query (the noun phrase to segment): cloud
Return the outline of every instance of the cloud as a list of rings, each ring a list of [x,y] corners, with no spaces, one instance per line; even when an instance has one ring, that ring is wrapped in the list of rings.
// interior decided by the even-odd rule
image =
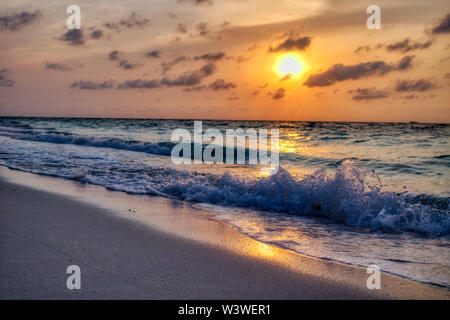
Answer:
[[[143,88],[150,89],[164,87],[190,86],[194,86],[198,84],[206,77],[214,73],[216,69],[214,64],[209,63],[198,70],[187,72],[179,76],[174,79],[163,78],[162,80],[155,79],[151,80],[145,80],[139,79],[127,81],[119,84],[118,88],[126,89],[130,89]],[[223,83],[215,81],[217,88],[221,85],[231,87],[228,83],[223,82]],[[203,88],[199,89],[194,89],[190,91],[198,91],[204,89]]]
[[[383,48],[389,52],[394,52],[396,51],[402,53],[406,53],[410,51],[427,49],[432,45],[433,41],[431,40],[426,41],[422,42],[418,41],[413,41],[408,38],[397,42],[389,44],[380,43],[371,47],[370,45],[362,46],[358,47],[354,52],[359,53],[363,51],[368,52],[374,50]]]
[[[438,25],[435,26],[432,30],[432,34],[440,34],[449,33],[450,31],[450,13],[447,14],[447,15],[442,18]]]
[[[269,52],[289,51],[294,50],[304,51],[310,44],[311,42],[311,38],[307,36],[304,37],[296,38],[289,38],[275,47],[276,48],[270,47],[269,48]]]
[[[207,89],[214,91],[223,90],[227,90],[236,88],[237,86],[236,84],[231,82],[227,82],[223,79],[217,79],[217,80],[213,82],[208,85],[197,86],[186,88],[183,90],[189,92],[194,91],[198,91],[209,90]]]
[[[386,45],[385,46],[386,50],[390,52],[398,51],[404,53],[414,50],[421,49],[426,49],[431,46],[433,40],[429,40],[425,42],[414,42],[407,38],[405,40],[390,44]]]
[[[110,52],[108,56],[109,60],[115,61],[120,59],[123,55],[123,53],[117,50],[112,50],[114,51]]]
[[[108,22],[104,23],[104,26],[109,29],[118,32],[120,32],[125,29],[136,28],[142,28],[150,25],[150,20],[146,18],[144,18],[134,12],[126,19],[121,19],[120,21],[116,22]]]
[[[182,23],[179,23],[176,28],[176,32],[186,34],[188,31],[188,29],[186,25]]]
[[[72,67],[68,64],[64,63],[52,62],[46,62],[45,67],[47,69],[52,70],[67,71],[71,71],[72,69]]]
[[[59,38],[61,41],[65,41],[70,43],[70,44],[75,46],[84,44],[86,40],[85,39],[82,29],[70,29]]]
[[[11,15],[3,16],[0,17],[0,31],[16,31],[20,30],[24,27],[29,25],[39,20],[41,14],[39,10],[35,10],[34,12],[23,11],[19,13],[15,13]]]
[[[348,93],[354,93],[353,97],[351,98],[354,100],[369,100],[385,98],[389,96],[389,92],[388,89],[378,90],[372,87],[373,88],[357,88],[357,89],[353,91],[353,90],[348,91]]]
[[[128,60],[124,59],[120,61],[118,66],[123,69],[128,70],[134,69],[142,65],[141,63],[130,63]]]
[[[157,58],[159,59],[161,54],[161,51],[153,50],[154,51],[150,51],[146,53],[146,57]]]
[[[90,34],[90,38],[93,39],[98,39],[102,37],[103,35],[103,31],[99,29],[97,29],[93,30]]]
[[[399,62],[397,66],[392,66],[392,70],[406,70],[411,68],[412,66],[412,60],[413,60],[415,56],[414,55],[412,56],[406,56],[402,58],[400,62]]]
[[[91,30],[87,37],[82,29],[71,29],[64,33],[59,39],[59,40],[68,42],[72,45],[76,46],[85,44],[85,43],[88,39],[92,39],[96,40],[102,38],[104,32],[100,29],[93,28],[91,27],[86,29]]]
[[[213,5],[213,1],[211,0],[179,0],[176,2],[181,3],[191,3],[197,5],[204,5],[208,6]]]
[[[188,92],[197,92],[209,89],[207,85],[201,85],[199,86],[194,86],[183,89],[183,91]]]
[[[199,34],[199,35],[204,36],[209,36],[210,31],[209,26],[209,24],[205,22],[199,22],[195,27]]]
[[[81,80],[83,81],[77,81],[72,83],[70,87],[72,88],[85,89],[93,90],[106,89],[112,88],[114,84],[114,80],[110,80],[102,82],[96,82],[88,80],[87,81]]]
[[[320,86],[318,87],[328,86],[340,81],[350,80],[354,80],[365,77],[372,76],[380,76],[396,70],[406,70],[411,68],[414,56],[406,56],[397,64],[388,64],[383,61],[376,61],[366,62],[348,66],[341,64],[335,64],[327,70],[316,74],[310,75],[308,79],[302,84],[309,87],[313,87]]]
[[[431,80],[423,79],[419,79],[415,80],[402,80],[397,82],[395,89],[395,91],[400,92],[421,92],[431,90],[436,88],[437,87],[435,83],[434,84]]]
[[[117,61],[120,60],[117,66],[123,69],[128,70],[134,69],[142,65],[142,63],[132,63],[127,60],[128,59],[123,59],[124,53],[120,51],[116,50],[112,50],[108,55],[109,60],[113,61]]]
[[[189,59],[185,56],[180,56],[178,57],[177,57],[171,61],[167,62],[162,62],[161,64],[162,70],[162,74],[164,74],[170,70],[173,66],[181,62],[188,60]]]
[[[214,73],[216,69],[216,65],[209,63],[202,67],[201,69],[190,72],[187,72],[181,75],[176,78],[171,80],[167,78],[163,78],[161,81],[162,84],[169,87],[176,86],[191,86],[196,85],[202,81],[206,77]]]
[[[368,45],[364,45],[366,46],[360,46],[356,49],[353,51],[356,53],[360,53],[361,51],[365,51],[367,52],[371,50],[371,47]]]
[[[11,70],[4,68],[2,69],[0,69],[0,87],[12,87],[15,83],[15,81],[10,79],[9,80],[9,76],[12,72]]]
[[[274,92],[273,99],[280,99],[284,97],[285,97],[285,90],[284,88],[279,88],[275,93]]]
[[[137,80],[133,80],[122,82],[124,83],[119,84],[118,88],[123,89],[134,89],[143,88],[148,89],[157,88],[161,87],[161,83],[160,81],[155,79],[153,80],[149,80],[135,79]]]
[[[223,52],[217,52],[213,53],[207,53],[200,56],[198,56],[194,57],[194,60],[201,60],[216,61],[220,60],[226,56],[227,55]]]
[[[231,82],[226,82],[226,81],[222,79],[219,79],[215,81],[208,86],[211,90],[215,91],[220,90],[226,90],[233,89],[237,87],[237,85]]]

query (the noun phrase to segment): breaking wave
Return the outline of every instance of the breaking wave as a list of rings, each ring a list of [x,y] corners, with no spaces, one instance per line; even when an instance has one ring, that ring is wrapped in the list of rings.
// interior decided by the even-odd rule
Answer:
[[[161,142],[157,143],[137,141],[124,140],[117,138],[98,138],[79,136],[68,133],[52,132],[42,132],[35,130],[32,131],[9,128],[0,128],[0,135],[19,140],[29,141],[46,142],[60,144],[70,144],[84,146],[110,148],[122,150],[141,152],[158,155],[163,155],[170,156],[173,144],[169,142]]]

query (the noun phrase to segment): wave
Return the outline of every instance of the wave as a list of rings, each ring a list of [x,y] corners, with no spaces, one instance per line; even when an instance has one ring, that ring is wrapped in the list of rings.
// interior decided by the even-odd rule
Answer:
[[[141,152],[158,155],[171,156],[171,150],[174,144],[167,142],[154,143],[150,142],[134,141],[124,140],[117,138],[97,138],[80,136],[76,136],[69,133],[63,133],[55,132],[51,133],[47,132],[31,131],[23,131],[15,129],[6,130],[4,129],[0,129],[0,135],[19,140],[43,142],[62,144],[70,144],[82,146],[97,147],[110,148],[122,150]]]
[[[256,179],[240,178],[227,173],[221,175],[215,174],[204,174],[169,168],[144,165],[125,167],[115,164],[105,167],[99,167],[94,159],[90,165],[61,167],[52,165],[40,166],[16,165],[0,160],[0,164],[16,169],[41,174],[57,176],[103,186],[108,189],[135,194],[155,195],[193,202],[254,209],[261,211],[322,218],[350,226],[364,227],[376,232],[395,233],[411,232],[433,237],[450,235],[449,199],[418,196],[382,191],[382,183],[374,173],[354,166],[351,161],[346,161],[339,166],[333,175],[328,175],[325,167],[301,179],[294,176],[281,167],[275,175]]]
[[[347,161],[337,168],[334,176],[328,176],[324,168],[299,180],[282,168],[273,176],[256,180],[242,180],[227,174],[214,177],[193,177],[176,181],[163,187],[162,192],[190,201],[242,207],[275,212],[282,212],[297,215],[306,215],[327,218],[337,222],[352,226],[365,227],[375,231],[392,232],[413,232],[431,236],[450,235],[449,200],[440,200],[439,209],[433,206],[420,203],[416,200],[409,202],[407,197],[390,192],[381,192],[382,185],[380,179],[369,171],[355,167]],[[443,208],[442,201],[446,201],[447,205]]]
[[[0,126],[0,136],[3,136],[18,140],[43,142],[59,144],[69,144],[83,146],[108,148],[138,152],[166,156],[171,156],[172,148],[177,144],[172,142],[166,141],[156,143],[130,140],[125,140],[117,138],[97,138],[82,136],[77,136],[70,133],[63,133],[56,131],[26,130],[15,128],[6,128]],[[243,148],[243,158],[247,164],[252,150],[249,148]],[[238,164],[238,156],[239,148],[235,146],[232,161]],[[223,161],[227,162],[227,148],[222,146]],[[190,160],[195,158],[194,150],[195,145],[192,141],[191,148]],[[208,144],[202,144],[202,156],[204,151]],[[212,149],[211,156],[215,156],[215,149]],[[179,152],[178,156],[183,157],[183,152]]]

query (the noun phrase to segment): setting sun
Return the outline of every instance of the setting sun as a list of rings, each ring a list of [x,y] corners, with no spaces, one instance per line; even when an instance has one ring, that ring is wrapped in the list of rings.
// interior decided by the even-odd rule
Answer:
[[[284,75],[289,73],[290,74],[296,74],[300,72],[302,68],[300,62],[293,57],[288,57],[283,60],[282,60],[278,66],[278,71],[282,74]]]
[[[297,54],[287,54],[287,55],[283,55],[278,58],[275,64],[274,69],[275,72],[283,76],[290,75],[294,76],[298,74],[304,69],[304,65]]]

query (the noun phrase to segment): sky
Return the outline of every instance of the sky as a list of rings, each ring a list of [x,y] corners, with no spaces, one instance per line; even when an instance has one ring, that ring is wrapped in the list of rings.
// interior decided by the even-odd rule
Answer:
[[[10,1],[0,0],[0,116],[99,117],[264,120],[405,122],[412,121],[450,123],[450,1],[394,0],[388,1],[316,0],[84,0]],[[66,25],[68,5],[79,5],[81,14],[81,29],[69,30]],[[381,28],[369,30],[366,24],[368,5],[379,5],[381,12]]]

